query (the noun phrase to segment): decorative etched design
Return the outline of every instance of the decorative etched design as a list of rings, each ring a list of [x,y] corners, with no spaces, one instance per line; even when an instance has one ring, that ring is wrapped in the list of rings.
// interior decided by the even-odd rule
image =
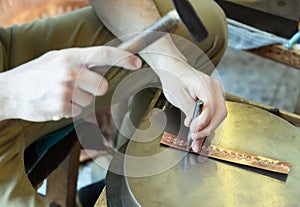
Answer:
[[[209,146],[203,145],[200,153],[196,153],[198,154],[210,157],[217,159],[226,161],[239,164],[258,168],[279,173],[285,174],[289,174],[290,169],[291,165],[289,162],[284,162],[277,160],[260,156],[248,154],[249,153],[240,152],[223,148],[218,146],[210,145]],[[186,139],[167,132],[164,132],[160,143],[169,146],[182,150],[187,151],[188,148]],[[189,151],[195,153],[190,148]]]

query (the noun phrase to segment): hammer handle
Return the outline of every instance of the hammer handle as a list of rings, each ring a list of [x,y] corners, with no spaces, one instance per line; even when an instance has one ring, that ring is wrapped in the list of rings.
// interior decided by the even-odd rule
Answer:
[[[176,29],[181,23],[180,17],[178,15],[176,11],[177,10],[172,10],[164,16],[159,20],[141,32],[135,35],[135,36],[119,45],[118,48],[128,51],[134,54],[139,52],[157,40],[163,36],[168,32],[170,32]]]

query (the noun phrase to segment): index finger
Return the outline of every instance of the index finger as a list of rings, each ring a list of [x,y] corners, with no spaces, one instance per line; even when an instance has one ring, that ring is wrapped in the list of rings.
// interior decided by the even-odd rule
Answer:
[[[141,67],[142,63],[141,59],[129,52],[115,47],[105,46],[93,46],[95,47],[79,48],[74,48],[68,49],[67,53],[71,54],[75,54],[74,57],[76,62],[81,65],[85,65],[90,68],[90,67],[110,65],[111,66],[123,67],[129,69],[137,69]]]

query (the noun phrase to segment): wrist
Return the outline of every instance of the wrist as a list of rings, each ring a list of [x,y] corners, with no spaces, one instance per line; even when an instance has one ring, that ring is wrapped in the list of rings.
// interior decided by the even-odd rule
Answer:
[[[174,75],[179,76],[191,70],[192,70],[192,68],[185,60],[166,54],[159,54],[152,57],[155,58],[155,62],[153,64],[149,64],[153,71],[160,77],[161,74],[168,74],[170,73]]]
[[[181,65],[186,64],[187,64],[187,60],[185,56],[181,53],[172,40],[170,36],[171,35],[165,35],[165,36],[153,43],[143,50],[140,54],[143,58],[156,73],[158,69],[159,70],[168,71],[175,73],[182,71]],[[186,68],[186,65],[185,67],[182,68]]]

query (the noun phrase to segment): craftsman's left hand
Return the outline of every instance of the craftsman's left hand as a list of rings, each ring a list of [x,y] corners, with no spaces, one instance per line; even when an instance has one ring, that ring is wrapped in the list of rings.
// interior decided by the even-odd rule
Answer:
[[[162,83],[164,93],[167,99],[175,106],[181,109],[185,113],[186,117],[184,123],[186,127],[190,127],[192,134],[191,136],[193,140],[192,147],[195,152],[199,152],[201,150],[199,144],[202,139],[214,132],[214,131],[226,117],[227,113],[223,90],[219,81],[193,68],[186,63],[182,62],[172,63],[173,70],[155,70],[159,76]],[[197,118],[192,121],[192,118],[196,99],[204,101],[202,112]]]

